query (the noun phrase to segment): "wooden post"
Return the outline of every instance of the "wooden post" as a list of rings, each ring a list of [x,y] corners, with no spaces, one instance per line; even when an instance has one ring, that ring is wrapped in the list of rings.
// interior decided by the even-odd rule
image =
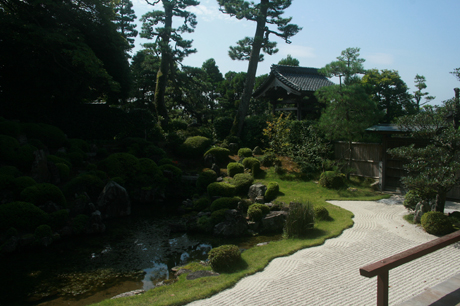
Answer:
[[[381,273],[377,275],[377,306],[388,306],[389,285],[389,272],[390,271],[386,270],[385,271],[381,271]]]

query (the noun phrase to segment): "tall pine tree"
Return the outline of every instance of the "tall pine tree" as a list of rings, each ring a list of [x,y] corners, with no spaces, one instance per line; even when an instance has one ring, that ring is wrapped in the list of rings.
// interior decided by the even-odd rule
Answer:
[[[116,15],[115,20],[115,24],[117,25],[117,29],[128,42],[130,47],[130,49],[134,48],[134,42],[135,38],[138,34],[138,32],[135,28],[138,26],[134,22],[137,17],[133,9],[132,10],[133,5],[131,0],[119,0],[115,7],[115,11]]]

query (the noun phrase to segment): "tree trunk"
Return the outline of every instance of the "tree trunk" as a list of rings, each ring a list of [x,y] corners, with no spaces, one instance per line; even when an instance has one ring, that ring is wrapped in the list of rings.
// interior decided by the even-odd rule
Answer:
[[[434,211],[438,211],[444,213],[445,204],[446,198],[446,192],[444,191],[440,191],[436,196],[435,206],[434,207]]]
[[[260,7],[260,12],[257,18],[257,25],[253,44],[249,62],[248,67],[246,79],[244,88],[243,93],[232,129],[232,134],[235,134],[240,137],[242,132],[245,117],[246,117],[249,108],[249,104],[252,94],[259,60],[260,52],[263,43],[269,0],[261,0]]]

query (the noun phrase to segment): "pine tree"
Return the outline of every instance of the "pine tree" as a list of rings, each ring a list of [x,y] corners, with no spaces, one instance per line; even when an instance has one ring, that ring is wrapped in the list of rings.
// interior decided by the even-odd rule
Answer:
[[[120,0],[115,7],[116,18],[115,19],[115,24],[117,25],[117,29],[128,42],[130,47],[130,49],[134,48],[134,44],[135,38],[138,34],[138,32],[135,28],[138,26],[134,22],[137,17],[133,9],[132,10],[133,5],[131,0]]]

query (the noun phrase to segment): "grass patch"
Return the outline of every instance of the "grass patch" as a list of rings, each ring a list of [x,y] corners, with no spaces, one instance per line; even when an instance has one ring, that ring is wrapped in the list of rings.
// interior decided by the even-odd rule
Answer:
[[[200,299],[207,298],[234,285],[241,279],[264,269],[272,259],[292,254],[301,249],[323,244],[326,239],[338,236],[346,229],[353,225],[353,213],[324,201],[331,199],[342,200],[377,200],[386,196],[377,194],[367,187],[353,186],[358,190],[351,192],[326,189],[311,181],[307,182],[295,179],[295,175],[284,173],[279,177],[272,168],[267,170],[265,179],[256,180],[267,185],[271,182],[277,182],[280,188],[280,192],[276,200],[287,204],[292,201],[304,203],[308,201],[315,206],[323,206],[329,211],[330,221],[318,221],[304,238],[287,239],[271,242],[266,245],[252,248],[241,253],[242,260],[245,264],[232,273],[223,273],[218,276],[201,278],[194,280],[186,280],[186,275],[181,275],[178,281],[173,284],[156,288],[148,291],[143,295],[104,301],[97,305],[134,305],[138,306],[147,305],[182,305]],[[190,264],[194,269],[211,270],[211,268],[194,264]]]

